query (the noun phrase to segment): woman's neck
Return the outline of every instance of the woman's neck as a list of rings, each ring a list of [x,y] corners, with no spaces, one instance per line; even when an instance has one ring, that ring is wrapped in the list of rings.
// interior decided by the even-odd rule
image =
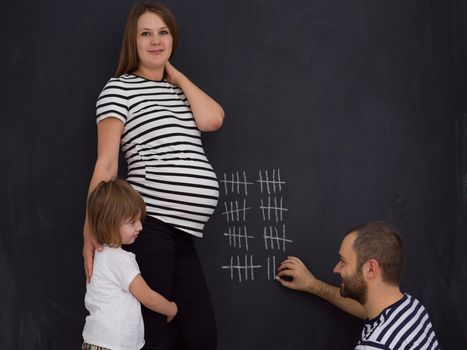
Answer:
[[[149,80],[154,80],[159,81],[163,79],[164,73],[164,69],[148,69],[143,67],[139,67],[132,73],[134,74]]]

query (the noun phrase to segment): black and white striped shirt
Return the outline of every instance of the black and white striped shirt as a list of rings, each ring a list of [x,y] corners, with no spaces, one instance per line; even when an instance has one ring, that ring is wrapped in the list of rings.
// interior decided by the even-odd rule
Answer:
[[[403,298],[394,304],[385,309],[379,316],[366,322],[362,332],[361,337],[355,350],[370,350],[374,349],[397,350],[407,350],[411,349],[416,350],[422,349],[439,350],[440,348],[427,312],[424,306],[415,298],[405,293]]]
[[[204,152],[201,140],[201,134],[195,123],[188,101],[181,89],[165,81],[152,81],[129,73],[116,78],[111,78],[102,91],[97,102],[97,122],[109,117],[116,117],[124,123],[124,129],[121,138],[121,147],[128,165],[127,181],[142,195],[147,207],[147,214],[196,236],[202,237],[204,226],[214,211],[219,195],[217,178]]]

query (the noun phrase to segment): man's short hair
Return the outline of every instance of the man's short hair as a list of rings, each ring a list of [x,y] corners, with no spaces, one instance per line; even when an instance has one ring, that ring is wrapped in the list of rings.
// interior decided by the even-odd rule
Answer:
[[[353,244],[353,248],[357,255],[357,262],[359,270],[369,259],[375,259],[379,263],[382,273],[382,278],[385,282],[399,286],[403,269],[404,261],[403,244],[399,234],[392,225],[378,221],[374,222],[369,222],[349,230],[346,234],[355,233],[356,238]]]

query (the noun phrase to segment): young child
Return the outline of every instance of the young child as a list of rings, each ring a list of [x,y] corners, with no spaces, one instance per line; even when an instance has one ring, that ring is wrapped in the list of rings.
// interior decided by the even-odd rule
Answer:
[[[117,179],[106,182],[101,182],[90,195],[88,201],[88,224],[98,243],[103,244],[103,251],[95,251],[92,279],[86,287],[85,305],[90,314],[86,318],[83,334],[84,343],[81,350],[136,350],[142,348],[144,344],[144,329],[140,302],[148,308],[156,312],[167,316],[167,322],[171,321],[177,312],[177,306],[150,288],[141,276],[134,254],[121,249],[121,244],[130,244],[134,242],[142,228],[141,221],[145,215],[145,204],[141,196],[129,184],[122,180]]]

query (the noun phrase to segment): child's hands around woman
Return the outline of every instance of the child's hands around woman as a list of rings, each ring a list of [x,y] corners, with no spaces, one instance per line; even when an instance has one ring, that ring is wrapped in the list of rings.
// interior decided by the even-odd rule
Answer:
[[[173,307],[174,313],[173,311],[173,315],[171,315],[167,316],[167,323],[170,323],[174,318],[178,312],[178,308],[175,302],[170,302]]]

